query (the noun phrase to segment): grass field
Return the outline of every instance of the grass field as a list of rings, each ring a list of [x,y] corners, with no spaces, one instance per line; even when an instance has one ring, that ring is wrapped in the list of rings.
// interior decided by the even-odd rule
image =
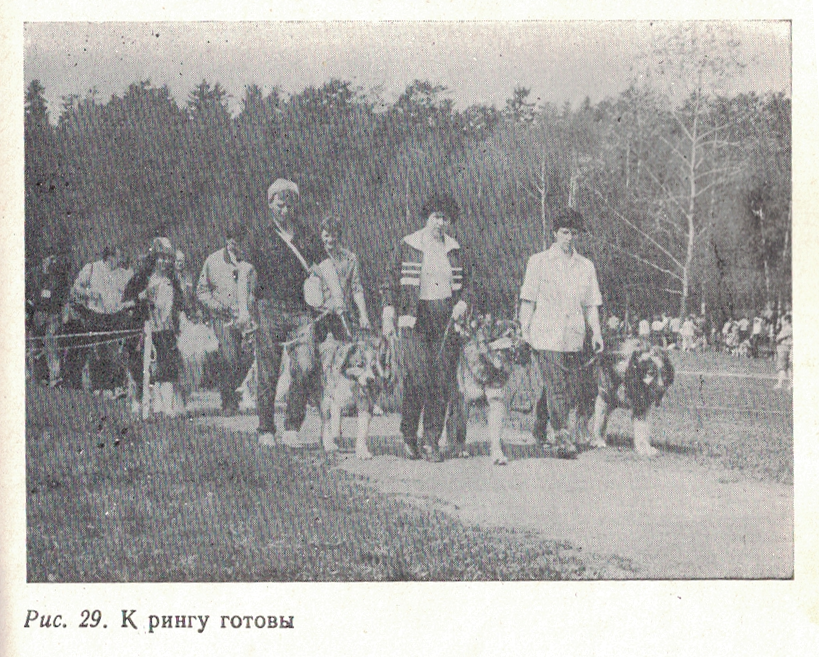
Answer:
[[[137,421],[124,412],[124,405],[74,391],[52,390],[32,385],[27,388],[27,546],[28,580],[34,582],[286,581],[595,579],[601,576],[595,562],[566,544],[541,540],[537,534],[466,526],[449,515],[380,494],[353,475],[333,467],[319,451],[261,448],[253,436],[194,424],[190,419]],[[655,420],[655,446],[711,466],[737,470],[752,477],[790,483],[793,476],[791,393],[770,390],[773,380],[709,375],[714,372],[769,375],[771,363],[739,361],[718,355],[675,355],[677,370],[702,374],[680,374]],[[626,415],[616,415],[609,433],[610,444],[631,442]],[[524,425],[530,418],[519,415],[512,420]]]
[[[27,507],[28,579],[33,582],[338,581],[363,580],[532,580],[597,577],[567,546],[522,533],[466,527],[441,513],[429,512],[372,492],[349,474],[329,467],[321,453],[260,447],[252,436],[192,426],[187,420],[135,422],[116,405],[81,393],[30,387],[27,392]]]

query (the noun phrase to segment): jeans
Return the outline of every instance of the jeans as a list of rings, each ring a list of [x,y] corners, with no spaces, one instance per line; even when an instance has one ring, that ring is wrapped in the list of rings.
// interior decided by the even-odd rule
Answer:
[[[296,310],[289,309],[269,300],[262,299],[257,302],[258,314],[256,337],[256,355],[258,370],[257,406],[259,418],[259,433],[275,433],[274,411],[276,390],[284,347],[280,343],[296,340],[287,347],[290,358],[290,388],[288,394],[284,430],[299,430],[305,418],[307,404],[312,392],[317,394],[320,383],[320,368],[318,364],[318,351],[315,343],[314,328],[309,315]]]
[[[536,352],[543,379],[543,390],[536,407],[533,433],[540,442],[545,442],[549,422],[556,433],[569,428],[569,417],[572,410],[578,407],[578,388],[581,363],[581,352],[561,352],[544,350]]]

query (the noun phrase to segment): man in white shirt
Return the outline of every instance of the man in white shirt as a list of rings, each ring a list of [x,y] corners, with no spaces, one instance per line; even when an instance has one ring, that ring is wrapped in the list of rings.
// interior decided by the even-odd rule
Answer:
[[[122,256],[119,248],[108,246],[103,251],[101,259],[85,265],[75,279],[71,292],[71,299],[75,309],[80,315],[82,323],[82,331],[94,334],[103,334],[120,329],[122,317],[118,314],[126,308],[121,298],[124,289],[123,278],[119,264]],[[103,391],[107,394],[114,394],[115,389],[123,384],[124,372],[117,362],[114,343],[97,344],[90,353],[77,350],[78,354],[72,359],[78,362],[69,365],[69,370],[82,369],[81,361],[88,355],[92,389]],[[91,336],[89,342],[100,342],[111,338],[113,334]]]
[[[597,353],[604,348],[598,310],[602,300],[593,263],[576,252],[574,248],[575,239],[582,228],[582,216],[571,208],[559,213],[553,223],[554,242],[548,250],[533,255],[528,261],[523,285],[520,292],[521,304],[520,314],[523,336],[536,352],[544,379],[544,388],[536,409],[534,436],[545,448],[552,449],[547,443],[547,424],[551,423],[555,433],[557,456],[573,459],[577,454],[576,437],[569,424],[572,411],[577,409],[581,353],[588,326],[591,330],[593,347]]]

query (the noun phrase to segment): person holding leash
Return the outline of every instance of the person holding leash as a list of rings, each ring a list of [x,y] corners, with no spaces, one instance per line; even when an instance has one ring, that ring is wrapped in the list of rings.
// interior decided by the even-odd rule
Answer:
[[[275,396],[284,346],[288,346],[291,379],[284,426],[284,439],[292,443],[296,438],[305,418],[309,394],[319,372],[312,310],[305,297],[305,285],[318,264],[324,257],[324,250],[317,235],[307,229],[295,216],[294,210],[299,199],[299,189],[295,182],[280,178],[272,183],[266,192],[270,213],[267,219],[251,227],[248,238],[247,259],[256,268],[255,299],[251,313],[256,326],[256,354],[258,369],[258,389],[257,406],[259,419],[258,434],[260,444],[276,446],[274,415]]]
[[[404,442],[405,454],[411,459],[421,458],[416,436],[423,411],[424,441],[427,445],[429,459],[435,463],[443,460],[438,447],[447,414],[447,406],[456,386],[456,367],[460,346],[452,325],[466,315],[469,279],[459,243],[446,232],[459,216],[459,206],[449,195],[434,195],[423,205],[422,214],[426,221],[425,227],[403,238],[396,249],[395,264],[389,281],[383,286],[385,303],[382,320],[382,332],[390,339],[398,330],[403,354],[403,394],[400,429]]]
[[[354,329],[370,329],[370,323],[367,311],[363,285],[361,280],[359,260],[356,254],[340,245],[342,222],[338,217],[328,216],[323,219],[320,226],[320,236],[326,256],[318,265],[317,269],[322,282],[323,309],[329,311],[317,324],[317,343],[321,344],[330,332],[337,341],[349,340]],[[352,314],[353,307],[357,312],[356,316]]]
[[[574,243],[582,225],[582,216],[572,208],[559,212],[553,223],[554,242],[548,250],[535,254],[529,259],[520,296],[521,300],[520,317],[523,338],[536,352],[544,381],[542,395],[537,404],[533,436],[546,449],[556,448],[558,457],[573,458],[577,455],[576,427],[570,426],[572,411],[577,411],[579,399],[578,388],[582,362],[581,354],[587,329],[591,329],[593,349],[599,354],[604,348],[598,308],[603,303],[593,262],[575,252]],[[555,434],[555,445],[548,445],[547,426],[550,422]]]

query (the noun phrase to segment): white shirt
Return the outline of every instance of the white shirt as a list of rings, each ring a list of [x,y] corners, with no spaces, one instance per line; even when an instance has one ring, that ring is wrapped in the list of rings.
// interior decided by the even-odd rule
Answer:
[[[592,262],[574,251],[569,257],[555,244],[547,250],[536,254],[529,259],[520,296],[522,300],[532,302],[535,306],[529,330],[531,346],[535,349],[564,352],[576,352],[582,350],[586,332],[584,309],[602,304],[595,268]]]
[[[75,290],[84,301],[87,308],[95,312],[105,314],[116,313],[124,307],[121,300],[122,293],[121,284],[121,275],[118,270],[113,270],[103,259],[92,263],[86,264],[80,272],[74,284]]]
[[[420,276],[419,300],[436,300],[450,298],[452,294],[453,272],[449,259],[445,241],[439,240],[429,231],[425,231],[423,235],[423,257]]]

